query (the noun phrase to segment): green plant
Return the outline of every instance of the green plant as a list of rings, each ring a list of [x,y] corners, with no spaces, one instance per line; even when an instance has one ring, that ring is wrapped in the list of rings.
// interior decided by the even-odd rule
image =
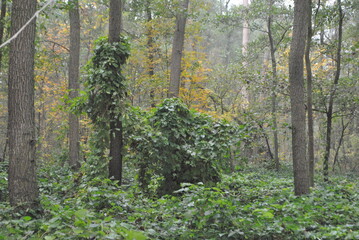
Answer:
[[[158,195],[170,194],[175,190],[179,189],[181,183],[185,182],[194,183],[201,182],[210,183],[218,182],[220,178],[220,172],[228,168],[230,156],[230,148],[240,142],[241,136],[241,130],[225,121],[217,121],[206,115],[190,110],[180,99],[167,99],[162,103],[149,113],[141,122],[141,126],[134,130],[131,136],[131,150],[135,152],[139,167],[139,180],[143,187],[147,187],[150,181],[152,176],[157,175],[164,180],[159,184]]]

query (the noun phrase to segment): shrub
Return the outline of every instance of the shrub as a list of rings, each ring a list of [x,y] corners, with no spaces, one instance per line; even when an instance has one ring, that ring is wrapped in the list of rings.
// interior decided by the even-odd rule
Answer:
[[[158,195],[169,194],[180,188],[180,184],[184,182],[193,183],[201,182],[208,183],[218,182],[220,178],[219,172],[228,168],[229,164],[231,146],[238,144],[240,140],[240,129],[223,120],[215,120],[209,116],[190,110],[180,99],[167,99],[140,121],[141,127],[132,132],[131,139],[132,143],[131,146],[139,166],[139,182],[145,189],[149,184],[153,175],[159,176],[162,180],[159,184],[157,191]],[[137,117],[142,116],[139,113]]]

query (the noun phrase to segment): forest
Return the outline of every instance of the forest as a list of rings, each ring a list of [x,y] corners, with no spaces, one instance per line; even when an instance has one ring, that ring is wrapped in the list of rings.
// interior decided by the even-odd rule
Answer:
[[[0,240],[110,239],[140,240],[151,239],[226,239],[272,240],[315,239],[359,239],[359,0],[5,0],[1,0],[0,13]]]

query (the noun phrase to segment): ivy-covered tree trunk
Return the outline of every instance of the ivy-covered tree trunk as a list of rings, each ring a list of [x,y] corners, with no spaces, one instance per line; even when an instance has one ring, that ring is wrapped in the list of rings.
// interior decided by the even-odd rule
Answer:
[[[36,20],[33,20],[20,34],[18,37],[11,42],[10,49],[8,93],[8,99],[9,119],[8,123],[9,145],[9,179],[8,177],[10,204],[13,206],[21,205],[22,208],[32,208],[38,204],[38,197],[39,193],[36,176],[35,149],[36,151],[34,94],[34,66],[35,46]],[[37,0],[13,0],[12,4],[11,23],[11,35],[13,35],[32,17],[36,10]]]
[[[181,63],[183,52],[185,33],[185,28],[187,20],[187,15],[189,0],[181,0],[176,19],[176,29],[174,34],[172,50],[171,66],[170,81],[168,97],[178,97],[179,95],[180,86],[181,68]]]
[[[69,1],[70,8],[69,11],[70,27],[70,48],[69,71],[69,77],[68,84],[69,82],[70,99],[76,98],[78,96],[79,84],[79,76],[80,54],[80,24],[79,5],[78,0],[73,0]],[[74,114],[70,114],[69,117],[69,163],[72,168],[76,170],[80,167],[80,146],[79,121],[78,117]]]
[[[119,115],[114,114],[110,114],[110,151],[109,155],[110,159],[109,168],[109,177],[120,182],[118,183],[121,184],[122,178],[122,149],[123,145],[122,140],[122,123]],[[122,0],[111,0],[110,3],[109,29],[109,44],[120,42],[121,25],[122,17]],[[120,66],[117,66],[120,68],[114,71],[121,71]]]
[[[290,92],[291,105],[292,139],[293,164],[294,176],[294,189],[296,195],[309,194],[309,165],[307,160],[306,151],[307,147],[306,142],[307,137],[306,132],[306,118],[305,105],[304,82],[304,67],[303,60],[305,49],[305,45],[308,27],[307,26],[308,21],[309,1],[295,0],[294,14],[293,31],[292,40],[290,49],[289,68]]]

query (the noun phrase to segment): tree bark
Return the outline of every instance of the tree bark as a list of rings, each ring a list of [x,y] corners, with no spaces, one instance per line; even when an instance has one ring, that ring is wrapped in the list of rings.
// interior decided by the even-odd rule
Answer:
[[[331,149],[331,137],[332,127],[333,115],[334,99],[336,94],[337,86],[339,82],[339,80],[341,69],[341,56],[342,40],[343,20],[344,16],[342,11],[341,0],[337,0],[338,10],[339,14],[338,35],[338,41],[336,57],[336,71],[332,88],[329,97],[328,110],[326,114],[327,119],[326,136],[326,144],[323,165],[323,171],[324,181],[328,182],[329,170],[329,161]]]
[[[120,40],[120,36],[122,25],[122,0],[110,0],[109,25],[109,41],[110,43],[119,42]]]
[[[70,7],[69,11],[70,25],[70,48],[69,71],[69,83],[70,99],[74,99],[78,96],[79,84],[79,78],[80,56],[80,25],[79,4],[78,0],[69,0]],[[73,114],[69,114],[69,163],[72,168],[76,170],[80,167],[80,147],[79,120],[77,116]]]
[[[291,105],[292,141],[294,180],[294,189],[296,195],[309,194],[309,166],[306,155],[306,120],[305,103],[303,71],[303,60],[305,48],[305,45],[308,27],[308,21],[309,1],[295,0],[293,30],[292,40],[290,49],[289,68],[290,92]]]
[[[187,20],[187,15],[189,0],[182,0],[177,14],[176,21],[176,30],[174,34],[172,50],[171,67],[169,92],[168,93],[168,97],[178,97],[179,95],[180,86],[181,68],[181,63],[183,52],[185,33],[185,28]]]
[[[309,14],[308,21],[309,19],[308,25],[308,29],[307,40],[306,45],[305,58],[307,81],[307,105],[308,113],[307,117],[308,121],[307,126],[308,124],[308,154],[309,168],[310,186],[314,188],[314,131],[313,127],[314,123],[313,120],[312,85],[312,73],[310,57],[310,51],[312,39],[312,23],[311,18],[312,14],[311,10],[312,0],[307,0],[309,1],[309,5],[310,7],[308,13]]]
[[[121,186],[122,178],[122,156],[123,140],[121,116],[112,116],[110,120],[110,151],[109,155],[110,159],[109,166],[109,177],[114,180],[117,180]],[[122,22],[122,0],[111,0],[110,3],[109,29],[109,42],[111,43],[120,42],[120,37]],[[118,71],[122,71],[119,68]]]
[[[38,188],[36,176],[35,151],[36,144],[35,133],[34,87],[34,62],[35,48],[36,20],[33,20],[20,34],[16,39],[11,42],[10,49],[8,95],[8,103],[9,119],[8,123],[9,139],[9,190],[10,204],[13,206],[21,206],[23,208],[31,208],[38,205]],[[13,35],[31,18],[36,11],[37,0],[13,0],[12,4],[11,21],[11,35]]]

